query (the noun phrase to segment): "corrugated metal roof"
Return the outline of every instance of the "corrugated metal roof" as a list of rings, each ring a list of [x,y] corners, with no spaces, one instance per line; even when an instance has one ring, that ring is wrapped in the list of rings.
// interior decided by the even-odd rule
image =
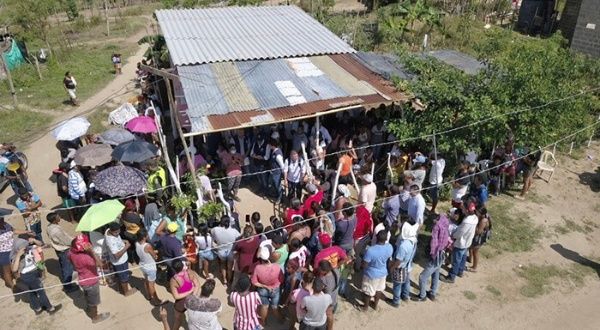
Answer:
[[[453,50],[438,50],[434,51],[430,51],[425,54],[431,56],[468,74],[474,75],[485,68],[486,66],[475,58],[463,53]]]
[[[234,62],[223,62],[211,64],[212,69],[217,79],[220,88],[224,95],[230,111],[243,111],[259,109],[260,105],[246,85]]]
[[[160,10],[156,11],[156,16],[167,44],[173,64],[177,66],[227,61],[239,61],[259,59],[270,59],[325,54],[353,53],[355,50],[309,15],[296,6],[260,6],[258,7],[236,7]]]
[[[216,77],[209,65],[200,65],[196,66],[186,66],[178,67],[177,70],[188,107],[188,115],[191,117],[199,117],[214,114],[225,114],[229,112],[229,108],[223,94],[218,85]]]
[[[357,52],[356,55],[361,61],[364,64],[372,71],[377,73],[390,81],[394,76],[404,80],[410,80],[414,76],[406,70],[403,64],[399,62],[399,58],[397,56],[390,54],[382,54],[371,52]]]
[[[316,56],[311,58],[311,62],[313,63],[321,70],[334,82],[348,94],[354,96],[371,94],[376,92],[375,90],[367,85],[363,84],[354,76],[340,66],[328,56]]]

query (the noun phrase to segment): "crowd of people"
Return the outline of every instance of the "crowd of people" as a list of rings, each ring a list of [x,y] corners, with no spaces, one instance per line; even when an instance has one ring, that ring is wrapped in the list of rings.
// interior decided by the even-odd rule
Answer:
[[[0,220],[0,260],[6,285],[15,288],[14,276],[26,284],[27,289],[39,289],[30,293],[31,305],[36,313],[42,310],[53,313],[61,307],[51,305],[44,293],[41,277],[28,276],[32,264],[44,264],[34,253],[39,247],[50,246],[57,252],[65,292],[82,290],[86,301],[86,311],[94,323],[105,320],[110,314],[99,312],[100,285],[115,285],[125,298],[138,291],[130,285],[132,265],[140,269],[144,280],[143,293],[152,306],[160,306],[165,329],[179,329],[186,320],[189,329],[222,329],[219,317],[223,303],[227,303],[235,309],[233,324],[235,329],[260,329],[270,322],[280,323],[286,318],[290,329],[332,329],[340,299],[355,301],[363,310],[376,309],[380,299],[395,307],[410,301],[436,301],[440,282],[455,283],[466,271],[477,272],[479,264],[478,251],[490,237],[492,229],[491,215],[487,212],[488,187],[496,194],[522,171],[526,184],[535,169],[535,157],[526,157],[527,161],[505,162],[514,154],[511,138],[503,148],[495,149],[491,161],[483,162],[468,152],[453,174],[441,153],[402,150],[382,122],[362,115],[344,112],[332,119],[339,123],[331,132],[323,125],[307,121],[290,122],[280,126],[242,130],[208,136],[204,143],[191,146],[205,201],[215,201],[220,194],[228,209],[220,218],[191,218],[193,210],[181,210],[171,203],[163,191],[168,179],[159,165],[145,167],[151,185],[159,177],[159,185],[144,195],[124,200],[125,210],[115,221],[94,231],[71,236],[60,225],[63,215],[54,212],[47,215],[48,245],[42,239],[39,210],[43,203],[30,187],[17,186],[17,206],[28,224],[25,232],[16,231],[5,219]],[[56,187],[66,207],[83,206],[97,198],[88,191],[93,184],[93,175],[62,161]],[[240,186],[247,186],[281,207],[281,212],[267,218],[258,211],[241,220],[236,205],[244,202],[238,195]],[[157,295],[156,285],[165,285],[172,296],[175,317],[172,325],[166,320],[165,301]],[[445,186],[450,186],[451,210],[438,214],[437,205]],[[218,281],[227,288],[228,300],[223,302],[212,295]],[[212,188],[210,177],[227,177],[227,185],[219,192]],[[68,221],[77,221],[81,215],[77,208],[64,214]],[[412,273],[414,260],[420,261],[424,269],[417,275]],[[182,173],[190,170],[181,154]],[[393,293],[389,298],[384,292],[389,282]],[[72,282],[73,272],[77,272],[79,288]],[[418,283],[418,291],[412,292],[411,280]],[[417,255],[418,248],[424,251],[423,258]],[[448,271],[446,276],[441,275],[446,264]],[[424,234],[431,230],[431,239]]]

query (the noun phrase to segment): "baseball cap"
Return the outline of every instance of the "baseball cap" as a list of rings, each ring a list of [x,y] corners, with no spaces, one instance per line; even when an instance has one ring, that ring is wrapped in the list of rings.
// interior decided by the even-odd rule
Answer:
[[[373,180],[373,176],[372,175],[368,173],[369,174],[365,174],[362,176],[363,180],[364,180],[369,183],[372,183]]]
[[[325,233],[321,233],[318,238],[322,246],[327,246],[331,245],[332,241],[331,237],[329,234]]]
[[[180,226],[176,223],[174,222],[167,224],[167,230],[172,233],[174,233],[178,231],[179,227]]]
[[[416,164],[419,163],[425,163],[426,161],[426,157],[422,155],[420,155],[416,157],[413,162]]]

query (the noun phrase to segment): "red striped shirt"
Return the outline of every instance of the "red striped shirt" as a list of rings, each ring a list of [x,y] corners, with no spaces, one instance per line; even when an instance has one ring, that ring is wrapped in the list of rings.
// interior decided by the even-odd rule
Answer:
[[[257,307],[261,305],[260,297],[257,292],[250,292],[244,296],[236,292],[231,292],[230,299],[235,308],[234,317],[234,325],[236,330],[254,330],[260,325],[257,311]]]

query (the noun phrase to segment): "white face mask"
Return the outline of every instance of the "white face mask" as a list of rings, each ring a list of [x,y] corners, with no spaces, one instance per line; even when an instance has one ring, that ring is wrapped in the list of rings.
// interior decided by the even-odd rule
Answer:
[[[232,154],[235,154],[237,152],[235,151],[237,150],[234,149],[230,150],[231,155]]]

